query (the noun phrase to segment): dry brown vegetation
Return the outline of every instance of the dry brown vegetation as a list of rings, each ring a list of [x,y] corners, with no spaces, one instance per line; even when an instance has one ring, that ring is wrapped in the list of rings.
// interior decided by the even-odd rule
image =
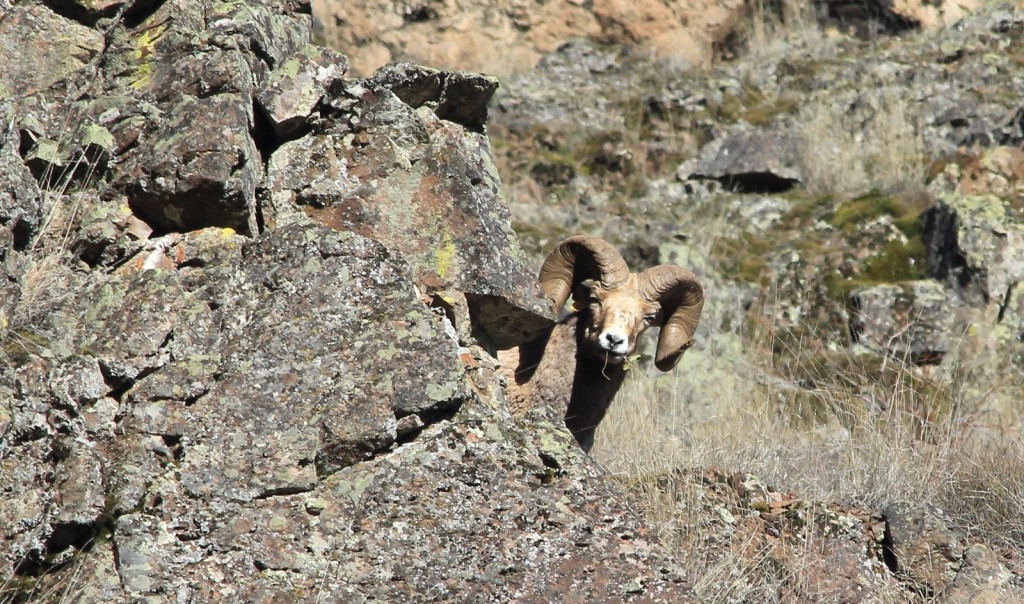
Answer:
[[[922,189],[925,179],[925,159],[924,144],[909,101],[896,92],[881,86],[857,99],[851,108],[837,106],[834,101],[810,103],[804,110],[801,152],[801,170],[806,179],[805,186],[811,194],[855,195],[871,189],[887,193],[906,193]]]
[[[50,217],[36,238],[26,258],[25,272],[20,276],[20,296],[10,320],[9,330],[0,346],[0,361],[14,364],[30,352],[37,352],[58,334],[50,333],[54,326],[46,327],[46,317],[74,295],[83,278],[82,271],[75,269],[75,262],[67,252],[67,226],[79,209],[66,204],[67,197],[54,195],[53,208]]]
[[[781,567],[754,543],[738,543],[715,535],[716,510],[710,510],[691,474],[709,468],[748,473],[782,493],[793,493],[805,500],[873,510],[898,502],[929,503],[948,512],[956,528],[997,548],[1016,549],[1024,536],[1024,439],[985,427],[983,401],[966,398],[955,377],[946,381],[899,360],[843,350],[825,351],[798,344],[781,346],[768,327],[746,337],[746,359],[761,359],[742,369],[733,387],[723,386],[712,417],[695,418],[687,409],[695,403],[676,394],[688,376],[684,369],[658,379],[641,378],[628,380],[600,429],[594,455],[625,488],[638,512],[647,518],[663,542],[678,553],[697,594],[709,602],[786,602],[783,589],[800,580],[801,567]],[[908,596],[894,594],[894,603]]]
[[[738,28],[743,54],[756,55],[768,52],[774,47],[779,47],[790,43],[795,38],[808,42],[812,42],[823,35],[817,16],[817,8],[815,3],[804,0],[750,0],[748,4],[748,15]]]

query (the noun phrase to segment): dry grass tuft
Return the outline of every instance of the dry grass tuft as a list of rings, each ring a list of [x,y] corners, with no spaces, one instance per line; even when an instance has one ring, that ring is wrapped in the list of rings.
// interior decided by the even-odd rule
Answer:
[[[22,261],[23,272],[18,277],[20,294],[6,331],[0,330],[0,362],[10,365],[46,348],[46,344],[57,336],[58,327],[47,323],[47,317],[77,291],[84,276],[76,268],[82,264],[70,248],[75,233],[81,226],[81,220],[95,194],[84,193],[102,176],[103,152],[99,158],[81,141],[70,140],[77,132],[67,124],[74,119],[68,114],[56,145],[68,147],[70,158],[63,167],[50,162],[36,177],[42,212],[42,220],[25,249]]]
[[[766,54],[775,49],[787,48],[795,43],[813,44],[824,35],[820,27],[815,3],[804,0],[752,0],[747,3],[748,7],[747,17],[738,29],[744,53],[755,56]]]
[[[30,258],[27,268],[20,278],[20,297],[12,315],[9,328],[0,340],[0,363],[14,366],[27,360],[33,354],[38,354],[49,349],[51,342],[58,340],[62,334],[60,321],[53,321],[52,313],[67,304],[68,299],[76,295],[85,276],[73,267],[73,261],[63,254],[52,253]]]
[[[803,122],[800,162],[807,190],[813,194],[858,195],[873,189],[886,194],[915,192],[923,188],[925,180],[925,152],[921,131],[913,117],[915,113],[907,100],[898,90],[880,87],[875,91],[858,96],[849,106],[838,105],[833,101],[819,101],[808,105]]]
[[[94,542],[89,542],[69,560],[37,576],[32,575],[20,576],[12,573],[0,585],[0,604],[18,604],[24,602],[41,602],[57,604],[90,601],[88,577],[96,570],[92,560]]]
[[[755,544],[731,543],[728,532],[707,523],[715,514],[701,488],[684,475],[707,468],[720,468],[725,473],[748,472],[780,492],[792,492],[806,501],[831,502],[875,510],[894,502],[935,504],[951,515],[955,527],[996,547],[1019,548],[1024,538],[1024,439],[1010,435],[1000,438],[973,432],[963,418],[982,402],[963,400],[955,384],[943,388],[922,377],[921,369],[887,359],[839,352],[833,359],[809,348],[791,347],[773,356],[771,339],[762,337],[747,345],[746,359],[769,359],[720,395],[715,416],[695,419],[686,411],[691,402],[672,396],[687,376],[679,372],[661,379],[628,380],[601,427],[594,455],[625,488],[632,502],[670,549],[687,554],[679,556],[698,594],[708,601],[784,601],[780,588],[798,583],[800,567],[779,566]],[[784,366],[775,359],[793,356]]]

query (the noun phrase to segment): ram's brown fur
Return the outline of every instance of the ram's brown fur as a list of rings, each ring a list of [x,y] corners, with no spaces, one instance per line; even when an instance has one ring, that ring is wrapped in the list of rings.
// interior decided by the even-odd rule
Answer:
[[[662,371],[672,370],[685,350],[691,346],[703,304],[703,291],[699,282],[690,272],[676,266],[659,266],[639,274],[631,273],[615,249],[601,239],[576,235],[560,242],[548,257],[541,270],[541,285],[558,313],[571,291],[575,297],[572,312],[541,337],[511,350],[499,352],[501,370],[508,384],[506,394],[513,411],[520,414],[538,410],[561,417],[582,447],[589,452],[597,429],[626,375],[625,360],[635,349],[639,337],[652,323],[662,327],[655,364]]]

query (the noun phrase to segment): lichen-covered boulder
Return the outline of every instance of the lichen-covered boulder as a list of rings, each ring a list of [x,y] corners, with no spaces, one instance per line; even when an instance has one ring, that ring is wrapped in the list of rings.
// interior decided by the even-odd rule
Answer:
[[[926,504],[894,503],[883,509],[886,520],[886,538],[890,543],[896,571],[902,579],[922,593],[928,595],[938,593],[955,579],[964,554],[965,544],[963,536],[951,526],[947,515],[941,510]]]
[[[243,13],[211,15],[209,29],[202,6],[181,2],[162,3],[154,15],[135,28],[117,27],[111,33],[107,87],[115,113],[106,118],[108,128],[117,142],[116,159],[118,170],[112,186],[127,196],[134,212],[159,230],[186,230],[210,226],[227,226],[247,234],[256,232],[255,190],[262,173],[259,151],[250,133],[254,126],[253,105],[253,72],[255,64],[270,58],[255,59],[250,53],[258,48],[255,39],[250,48],[223,43],[249,14]],[[256,14],[261,17],[271,9],[260,9]],[[128,94],[130,99],[116,98]]]
[[[1024,586],[1021,586],[1017,576],[1006,567],[991,548],[983,544],[971,544],[964,549],[963,561],[953,581],[946,586],[937,597],[937,601],[943,604],[968,604],[980,602],[991,602],[1001,604],[1008,604],[1024,600]]]
[[[364,199],[363,212],[346,221],[334,201],[309,219],[372,236],[405,255],[416,271],[422,294],[442,301],[449,292],[465,298],[468,312],[457,331],[493,347],[510,347],[551,324],[509,223],[484,131],[488,102],[498,83],[492,78],[405,65],[386,69],[362,84],[344,79],[349,62],[342,55],[309,45],[310,5],[303,1],[252,5],[171,0],[159,3],[75,3],[58,12],[41,2],[25,5],[4,22],[10,45],[33,49],[32,40],[58,26],[85,36],[102,26],[105,44],[33,88],[0,89],[0,99],[11,97],[7,153],[17,154],[39,184],[50,191],[51,233],[69,233],[74,253],[91,266],[114,267],[135,255],[151,235],[221,226],[247,236],[288,223],[296,208],[309,209],[304,197],[286,198],[292,184],[336,179],[346,203],[354,202],[350,190],[377,191]],[[327,170],[308,155],[324,144],[338,145],[343,159]],[[16,232],[20,244],[31,236],[40,218],[24,215]],[[72,205],[55,202],[71,186],[91,190]],[[382,164],[345,180],[346,163]],[[4,293],[5,307],[10,307],[15,294]]]
[[[550,324],[536,287],[534,274],[526,262],[511,227],[486,137],[481,132],[487,101],[497,85],[493,79],[402,65],[382,72],[370,80],[350,82],[329,100],[337,113],[309,135],[283,145],[272,157],[268,167],[267,222],[272,227],[295,222],[316,222],[336,229],[351,230],[381,241],[407,258],[425,296],[455,289],[466,296],[476,338],[504,349],[531,337]]]
[[[261,85],[256,92],[256,100],[263,116],[270,122],[274,135],[280,139],[294,138],[296,131],[306,126],[326,92],[338,83],[346,73],[349,64],[346,57],[330,50],[312,45],[306,45],[301,52],[289,57],[261,76]]]
[[[60,16],[41,4],[31,3],[17,3],[11,7],[0,7],[5,14],[0,23],[0,55],[10,58],[0,74],[0,98],[33,94],[63,80],[95,59],[104,50],[103,32]],[[31,48],[32,57],[29,61],[14,58],[27,56],[26,47]]]
[[[1014,287],[1024,279],[1024,217],[1005,200],[992,195],[971,196],[951,194],[945,197],[924,216],[923,238],[928,249],[928,269],[935,278],[948,280],[967,300],[979,305],[993,304],[1001,306],[1006,303]]]
[[[296,104],[307,116],[318,99],[316,85],[307,91],[301,82],[286,82],[282,72],[296,71],[284,59],[297,58],[308,43],[310,19],[308,3],[212,3],[172,0],[158,3],[133,2],[67,3],[57,12],[45,3],[22,3],[0,27],[0,41],[21,53],[11,82],[0,80],[0,98],[12,97],[17,110],[12,124],[21,136],[28,165],[43,184],[61,192],[69,183],[106,184],[108,196],[125,195],[133,212],[161,232],[220,226],[255,235],[260,221],[255,192],[263,173],[263,156],[276,135],[272,130],[260,134],[257,120],[302,121],[287,112],[289,104]],[[267,116],[254,114],[257,95]],[[338,76],[344,73],[345,61],[336,60]],[[330,74],[318,74],[322,80],[331,80]]]
[[[943,285],[933,279],[901,283],[878,285],[855,290],[850,297],[853,309],[851,315],[851,328],[855,341],[878,353],[888,355],[915,364],[936,364],[942,361],[944,356],[956,346],[954,301],[950,300]]]
[[[800,170],[799,141],[797,137],[786,134],[750,132],[749,127],[738,127],[727,136],[717,139],[703,148],[697,158],[680,166],[676,175],[682,179],[714,179],[728,189],[740,192],[756,192],[767,193],[784,191],[794,187],[805,179]]]
[[[565,469],[514,443],[529,435],[519,431],[504,413],[477,400],[464,406],[452,421],[428,426],[414,439],[386,455],[344,469],[326,478],[312,492],[272,497],[253,503],[198,541],[223,553],[180,568],[189,580],[185,581],[172,570],[140,566],[139,573],[159,585],[196,586],[191,594],[200,599],[218,599],[228,595],[248,601],[274,600],[313,601],[320,597],[344,602],[371,593],[383,601],[598,601],[687,602],[686,591],[666,563],[645,544],[646,533],[592,482],[594,467],[580,454],[555,452]],[[136,535],[130,547],[150,559],[161,534],[154,524],[139,526],[140,518],[125,517],[124,533]],[[520,528],[512,532],[499,529],[514,521]],[[559,445],[571,451],[572,443],[558,439]]]
[[[394,443],[398,418],[417,413],[434,413],[457,404],[467,396],[455,345],[440,326],[442,319],[427,310],[384,248],[359,236],[292,227],[248,245],[234,233],[197,232],[167,253],[182,260],[183,268],[118,274],[91,286],[48,319],[63,326],[60,339],[48,345],[69,360],[57,363],[42,359],[24,366],[16,383],[19,400],[53,401],[35,437],[58,439],[61,430],[87,430],[86,415],[107,396],[120,400],[118,433],[97,426],[92,446],[104,452],[109,486],[83,469],[67,480],[89,480],[96,498],[77,497],[79,506],[93,505],[73,518],[78,526],[98,522],[103,514],[131,508],[144,498],[152,480],[143,456],[123,466],[122,453],[155,438],[161,449],[177,447],[177,470],[184,488],[194,495],[243,501],[275,492],[312,488],[318,471],[330,473]],[[60,458],[88,462],[80,445],[68,440],[69,452]],[[66,497],[80,487],[59,485],[39,498]],[[223,260],[212,267],[189,268],[188,247],[201,249],[191,254],[205,263]],[[287,418],[269,422],[282,408],[288,410]],[[27,411],[19,406],[15,420]],[[350,286],[336,287],[338,278]]]

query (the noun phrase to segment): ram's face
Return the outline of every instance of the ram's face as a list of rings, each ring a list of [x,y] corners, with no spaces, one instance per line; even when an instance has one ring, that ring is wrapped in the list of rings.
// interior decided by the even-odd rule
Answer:
[[[638,338],[648,327],[657,321],[660,308],[656,302],[648,302],[642,299],[637,289],[637,280],[634,274],[625,283],[614,289],[605,289],[598,282],[586,281],[578,288],[574,296],[574,306],[581,314],[580,320],[584,322],[582,343],[586,353],[603,362],[614,364],[622,363],[635,350]]]

